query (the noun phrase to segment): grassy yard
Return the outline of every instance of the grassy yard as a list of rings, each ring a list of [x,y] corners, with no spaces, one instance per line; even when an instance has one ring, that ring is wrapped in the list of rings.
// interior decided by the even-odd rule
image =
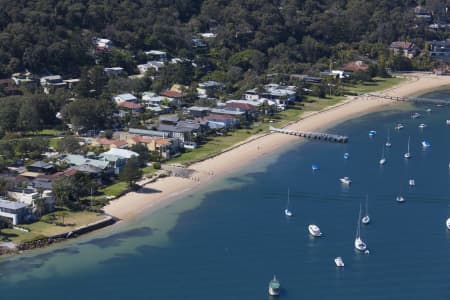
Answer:
[[[208,141],[200,147],[184,153],[178,157],[171,160],[170,163],[179,163],[187,165],[206,158],[213,156],[234,145],[245,140],[255,134],[268,132],[269,126],[282,127],[291,122],[299,120],[304,112],[313,111],[317,111],[336,104],[344,100],[346,96],[329,96],[326,98],[308,96],[302,102],[294,107],[258,122],[254,123],[250,129],[241,129],[231,132],[224,136],[218,136],[210,137]],[[372,82],[356,85],[345,85],[345,93],[352,94],[365,93],[387,89],[401,82],[405,78],[374,78]]]
[[[7,237],[11,240],[16,243],[20,243],[24,241],[29,241],[41,237],[45,237],[62,233],[67,232],[83,225],[86,225],[102,219],[105,217],[92,212],[82,211],[84,212],[67,212],[67,214],[64,218],[64,225],[59,225],[51,224],[39,221],[34,223],[20,226],[30,230],[30,232],[25,232],[13,229],[2,229],[0,237]],[[57,217],[58,222],[62,222],[62,217]]]
[[[128,184],[126,182],[122,182],[120,181],[107,187],[98,191],[102,192],[104,195],[109,196],[113,196],[115,197],[119,195],[123,192],[128,188]]]

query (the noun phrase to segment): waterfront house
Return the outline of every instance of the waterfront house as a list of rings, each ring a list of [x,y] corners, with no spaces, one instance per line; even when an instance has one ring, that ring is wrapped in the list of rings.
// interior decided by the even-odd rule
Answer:
[[[437,41],[432,41],[430,44],[429,54],[432,58],[440,60],[446,61],[450,59],[450,41],[448,38],[447,40]]]
[[[156,138],[144,136],[130,136],[127,140],[130,147],[137,144],[144,145],[148,150],[148,151],[160,153],[159,154],[160,157],[166,159],[170,159],[173,154],[179,152],[180,146],[180,142],[178,139],[168,138]]]
[[[419,50],[419,49],[414,43],[407,41],[395,41],[391,43],[389,47],[392,52],[397,55],[402,55],[408,58],[412,58],[418,54]]]
[[[0,198],[0,217],[1,217],[10,221],[12,225],[16,225],[21,223],[26,220],[30,213],[29,205],[28,204],[15,201],[11,201]]]
[[[54,209],[54,199],[53,194],[51,190],[45,190],[41,191],[34,187],[30,185],[25,188],[19,188],[17,187],[12,189],[7,192],[8,197],[17,201],[21,203],[24,203],[31,207],[35,207],[35,201],[38,199],[44,199],[46,208],[46,211],[50,211]]]
[[[121,148],[125,148],[127,147],[127,143],[123,141],[111,139],[103,138],[97,138],[99,139],[95,139],[92,141],[92,145],[98,147],[102,147],[105,149]]]
[[[133,151],[127,150],[125,149],[113,148],[108,151],[102,153],[99,155],[99,159],[104,160],[110,162],[112,167],[114,168],[114,172],[115,174],[119,174],[122,169],[125,165],[127,160],[131,158],[132,157],[139,157],[139,154]]]

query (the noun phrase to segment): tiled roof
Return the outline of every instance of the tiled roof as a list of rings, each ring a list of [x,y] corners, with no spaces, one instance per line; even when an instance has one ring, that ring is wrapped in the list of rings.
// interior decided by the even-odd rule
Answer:
[[[345,71],[349,71],[353,72],[358,71],[364,71],[368,69],[369,67],[367,64],[361,61],[353,61],[344,65],[342,68]]]
[[[127,102],[122,102],[118,104],[119,107],[131,109],[141,109],[142,107],[141,105],[137,103],[131,102],[125,101]]]
[[[183,96],[183,94],[176,91],[166,90],[160,93],[161,96],[172,98],[182,98]]]
[[[99,138],[101,139],[97,139],[96,142],[101,145],[114,145],[118,147],[123,146],[128,144],[124,141],[108,139],[104,138]]]
[[[414,43],[405,41],[395,41],[391,43],[390,47],[393,48],[406,49],[410,49],[414,47],[415,46]]]

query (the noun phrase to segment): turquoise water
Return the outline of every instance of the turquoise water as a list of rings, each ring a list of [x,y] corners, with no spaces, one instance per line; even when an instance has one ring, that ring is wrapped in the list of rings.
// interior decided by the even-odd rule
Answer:
[[[143,215],[132,223],[115,226],[103,232],[49,248],[0,261],[0,299],[95,299],[267,299],[267,284],[275,273],[283,286],[282,299],[450,299],[450,232],[444,228],[450,202],[450,127],[445,125],[445,120],[450,118],[448,107],[436,108],[430,113],[425,112],[427,106],[403,107],[394,111],[374,113],[342,124],[327,131],[350,135],[350,143],[345,145],[319,142],[295,143],[286,151],[268,156],[265,160],[233,176],[216,182],[203,191],[185,197],[156,212]],[[368,255],[355,252],[353,244],[360,202],[364,204],[367,193],[372,223],[362,227],[362,236],[371,251]],[[389,127],[391,131],[392,148],[386,150],[387,163],[384,167],[378,164]],[[319,240],[308,236],[307,226],[312,223],[319,225],[324,234]],[[288,187],[294,217],[288,220],[284,215]],[[342,186],[337,179],[347,175],[354,181],[350,187]],[[336,269],[333,258],[341,255],[346,265],[343,269]],[[412,160],[404,160],[409,135],[411,139]],[[396,122],[403,122],[407,127],[400,131],[392,130]],[[419,143],[428,139],[432,148],[424,151]],[[396,203],[395,198],[401,192],[407,201],[402,204]],[[423,117],[412,120],[410,111],[419,111]],[[450,97],[450,93],[439,92],[427,96]],[[415,178],[416,187],[408,187],[408,178]],[[311,164],[319,164],[320,170],[312,173]],[[377,135],[369,139],[368,131],[377,129]],[[350,152],[350,160],[342,159],[345,152]],[[422,122],[429,126],[422,130],[417,127]]]

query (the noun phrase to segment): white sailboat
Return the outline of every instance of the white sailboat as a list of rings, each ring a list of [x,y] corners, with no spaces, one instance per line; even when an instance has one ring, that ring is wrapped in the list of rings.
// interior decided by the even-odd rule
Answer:
[[[293,215],[292,211],[290,209],[289,211],[290,197],[290,191],[288,188],[288,197],[285,211],[284,212],[287,217],[292,217]]]
[[[447,229],[450,230],[450,216],[448,219],[447,217],[446,223]]]
[[[392,145],[390,141],[390,131],[388,128],[387,140],[385,144],[385,146],[389,148],[389,147],[393,146]]]
[[[366,225],[370,223],[370,218],[368,210],[368,195],[366,195],[366,201],[365,210],[365,214],[363,218],[362,216],[361,222]]]
[[[357,230],[355,239],[354,244],[355,249],[359,251],[365,251],[367,250],[367,246],[365,242],[361,239],[361,227],[360,229],[361,223],[361,203],[359,213],[357,224]]]
[[[412,154],[411,156],[410,149],[410,137],[408,137],[408,144],[407,151],[404,155],[404,158],[407,159],[411,158]]]
[[[382,154],[381,158],[379,162],[380,165],[382,165],[386,164],[387,161],[384,154],[384,147],[382,147]]]

